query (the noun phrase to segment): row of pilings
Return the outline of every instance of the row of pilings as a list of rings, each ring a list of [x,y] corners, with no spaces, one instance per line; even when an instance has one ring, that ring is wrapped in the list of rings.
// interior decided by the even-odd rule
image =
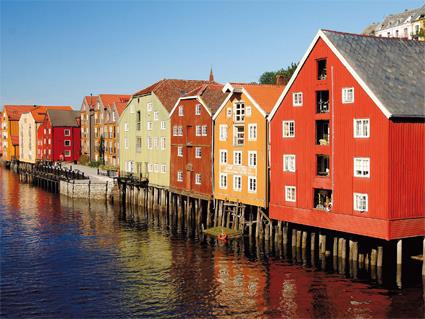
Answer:
[[[229,228],[239,231],[242,237],[250,242],[255,242],[255,246],[282,258],[302,265],[340,274],[355,279],[367,278],[378,284],[395,285],[401,289],[403,283],[403,274],[408,274],[414,266],[416,274],[421,274],[420,265],[411,265],[410,254],[419,252],[410,251],[403,256],[404,246],[418,247],[422,250],[422,238],[392,242],[300,225],[274,220],[269,218],[264,208],[223,201],[151,185],[147,181],[134,183],[130,180],[118,181],[121,206],[123,210],[132,212],[140,210],[149,214],[155,224],[175,229],[179,232],[184,232],[189,236],[201,237],[205,228],[218,227]],[[402,242],[409,242],[403,246]]]

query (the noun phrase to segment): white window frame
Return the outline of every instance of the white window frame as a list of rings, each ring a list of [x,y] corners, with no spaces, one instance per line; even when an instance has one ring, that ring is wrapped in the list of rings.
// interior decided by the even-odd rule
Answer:
[[[245,116],[247,117],[251,117],[252,115],[252,107],[250,106],[246,106],[245,111]]]
[[[147,126],[147,130],[150,131],[152,130],[153,124],[151,121],[147,121],[149,122],[146,122]]]
[[[353,163],[354,171],[354,177],[366,178],[370,178],[370,158],[366,157],[354,157]]]
[[[293,120],[285,120],[287,121],[282,121],[282,137],[285,138],[291,138],[295,137],[295,121]],[[293,124],[293,132],[291,135],[291,124]],[[288,130],[286,133],[285,127],[288,126]]]
[[[285,201],[290,202],[296,202],[296,187],[294,186],[285,186]],[[292,189],[293,191],[293,199],[292,196]]]
[[[353,207],[354,211],[365,212],[369,211],[368,210],[368,194],[364,193],[353,193]],[[361,202],[358,201],[363,200],[364,200],[364,204],[365,206],[363,210],[362,208],[364,207],[360,207]]]
[[[64,132],[64,136],[68,136],[67,137],[71,136],[71,130],[69,129],[65,129]]]
[[[71,151],[69,150],[65,150],[64,153],[64,157],[71,157]]]
[[[154,172],[157,173],[159,172],[159,164],[155,163],[154,166]]]
[[[151,112],[153,108],[153,106],[152,102],[148,102],[146,105],[147,112]]]
[[[256,141],[257,139],[257,123],[251,123],[253,124],[248,124],[248,140],[251,141]],[[251,134],[252,133],[254,134]]]
[[[153,149],[153,145],[152,138],[151,136],[147,136],[147,149],[151,150]]]
[[[166,165],[165,164],[161,164],[161,173],[164,173],[165,175],[166,171]]]
[[[226,116],[227,118],[231,118],[232,116],[232,107],[231,109],[230,107],[226,109]]]
[[[161,130],[165,130],[166,128],[166,121],[161,121],[160,128]]]
[[[342,88],[342,103],[345,104],[350,104],[354,103],[355,98],[354,87],[346,87]],[[349,95],[350,90],[351,92],[351,96]],[[351,99],[348,98],[351,97]]]
[[[183,157],[183,146],[177,146],[177,156],[179,157]]]
[[[257,193],[257,180],[256,176],[248,176],[248,193]],[[255,188],[253,189],[250,187],[253,185],[255,185]],[[251,184],[252,181],[254,181],[254,184]]]
[[[130,129],[128,128],[128,124],[126,121],[124,124],[124,131],[126,132]]]
[[[296,107],[303,106],[303,93],[301,92],[293,92],[292,94],[293,102],[293,106]]]
[[[228,137],[228,125],[226,124],[220,124],[219,129],[219,140],[222,141],[226,141]]]
[[[195,115],[201,115],[201,104],[196,104],[195,107]]]
[[[220,181],[219,185],[220,189],[227,189],[227,173],[220,173]]]
[[[148,172],[153,172],[153,164],[152,163],[148,163]]]
[[[353,134],[354,138],[369,138],[370,136],[370,119],[368,118],[360,118],[358,119],[354,119],[353,122]],[[359,122],[360,127],[359,132],[361,132],[363,133],[366,120],[367,122],[367,135],[359,134],[357,134],[357,125]]]
[[[234,122],[239,123],[240,123],[244,122],[245,118],[245,104],[243,101],[239,101],[234,103],[234,113],[233,111],[234,118]]]
[[[173,128],[173,136],[178,136],[178,126],[174,125]]]
[[[195,135],[198,136],[202,136],[202,126],[200,125],[196,125],[195,131]]]
[[[195,158],[202,158],[202,148],[200,147],[195,147]]]
[[[220,150],[220,164],[226,164],[227,162],[228,157],[228,153],[227,150]]]
[[[177,127],[178,131],[177,133],[178,135],[176,136],[183,136],[183,126],[179,126]]]
[[[295,172],[296,170],[296,155],[294,154],[284,154],[283,157],[283,171],[288,172]]]
[[[160,137],[160,144],[161,150],[165,150],[166,148],[166,137]]]
[[[71,140],[64,140],[64,146],[71,146]]]
[[[195,184],[200,185],[201,185],[202,181],[201,175],[200,173],[196,173],[195,176]]]
[[[242,176],[240,175],[233,175],[233,191],[241,192],[242,190]],[[237,183],[237,180],[239,180],[239,183]],[[237,186],[239,187],[236,187]]]
[[[124,148],[127,149],[129,148],[128,142],[128,138],[126,137],[124,137]]]
[[[159,112],[157,111],[156,110],[153,114],[153,119],[154,121],[158,121],[159,117]]]
[[[253,168],[257,167],[258,158],[257,157],[257,151],[248,151],[248,166]],[[252,162],[256,161],[255,162],[255,163]]]
[[[207,125],[202,125],[202,136],[207,136],[207,129],[208,131]]]
[[[241,166],[243,162],[242,157],[242,151],[233,151],[233,165],[240,166]],[[238,158],[241,160],[239,161],[235,160]]]
[[[179,170],[178,172],[177,170],[177,181],[179,182],[183,182],[183,171]]]
[[[182,105],[181,104],[178,108],[178,115],[179,117],[183,117],[184,115],[184,109]]]

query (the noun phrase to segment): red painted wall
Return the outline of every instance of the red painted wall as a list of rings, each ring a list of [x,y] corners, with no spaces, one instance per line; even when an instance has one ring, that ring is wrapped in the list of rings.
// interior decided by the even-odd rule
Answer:
[[[41,152],[37,152],[37,156],[41,155],[41,159],[51,161],[78,161],[81,154],[81,132],[80,127],[52,127],[47,115],[42,125],[40,125],[38,132],[38,140],[42,141],[42,145],[37,146]],[[65,146],[64,140],[71,140],[71,146]],[[70,157],[64,157],[66,149],[70,151]],[[70,129],[70,136],[65,137],[65,130]],[[49,137],[51,140],[51,144],[48,144]],[[44,134],[44,129],[46,129],[46,134]],[[49,129],[51,129],[51,133],[49,135]],[[45,139],[47,143],[43,143]],[[44,150],[46,150],[46,154],[44,154]]]
[[[390,212],[389,200],[391,193],[389,188],[398,184],[389,173],[393,165],[389,157],[390,148],[389,144],[395,142],[390,137],[390,122],[322,40],[319,39],[271,122],[271,173],[270,216],[274,218],[313,226],[386,239],[390,238],[389,221],[393,216]],[[330,212],[313,209],[314,188],[333,189],[333,206]],[[330,146],[315,146],[315,120],[328,119],[330,124]],[[353,122],[354,118],[370,118],[370,138],[353,138]],[[370,178],[354,177],[354,157],[370,157]],[[316,90],[329,90],[330,104],[330,113],[316,114]],[[316,177],[316,154],[328,154],[330,158],[330,177]],[[368,212],[354,212],[353,197],[355,193],[368,193]],[[283,172],[283,154],[296,154],[296,172],[292,173]],[[282,120],[295,120],[295,138],[282,138]],[[327,80],[317,80],[317,59],[327,58]],[[342,87],[354,87],[355,96],[354,103],[342,104]],[[285,202],[284,185],[296,186],[296,203]],[[303,106],[295,108],[292,104],[292,92],[303,92]],[[410,178],[419,179],[408,174],[404,177],[407,183]],[[416,216],[424,217],[424,208],[421,213],[417,212]],[[417,160],[408,165],[419,165]],[[423,146],[421,151],[415,151],[418,157],[423,150]],[[415,187],[412,192],[418,192]],[[417,198],[418,194],[410,196]],[[398,201],[398,205],[405,205]]]
[[[212,163],[211,158],[212,154],[212,119],[206,109],[202,106],[200,115],[195,115],[195,105],[201,103],[195,98],[181,100],[180,105],[184,106],[184,116],[178,116],[178,110],[177,108],[171,116],[171,151],[170,186],[181,191],[185,191],[208,196],[212,196]],[[207,125],[207,136],[196,136],[196,125]],[[173,136],[173,126],[183,126],[183,136]],[[201,147],[202,158],[195,158],[195,147]],[[201,173],[201,185],[195,184],[195,173]],[[177,173],[179,170],[183,171],[183,182],[177,182]],[[177,152],[178,146],[183,146],[183,157],[178,157]],[[189,174],[188,164],[192,164],[192,168]]]

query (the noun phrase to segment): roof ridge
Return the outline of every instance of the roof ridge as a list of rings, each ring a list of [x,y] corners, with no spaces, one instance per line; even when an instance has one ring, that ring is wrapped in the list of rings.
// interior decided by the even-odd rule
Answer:
[[[408,41],[421,43],[423,42],[419,41],[411,39],[404,38],[390,37],[383,37],[372,35],[363,34],[353,33],[341,31],[332,30],[328,29],[321,29],[321,31],[325,32],[329,32],[338,34],[354,36],[361,37],[372,38],[382,40],[391,40]]]

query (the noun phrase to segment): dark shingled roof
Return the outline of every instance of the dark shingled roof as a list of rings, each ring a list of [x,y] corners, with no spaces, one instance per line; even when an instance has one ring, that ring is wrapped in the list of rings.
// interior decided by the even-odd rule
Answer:
[[[78,127],[79,125],[80,124],[76,121],[78,120],[80,116],[80,112],[79,111],[67,110],[59,110],[51,109],[46,111],[49,117],[51,123],[53,127]]]
[[[326,36],[375,95],[382,103],[385,108],[391,113],[391,117],[425,117],[425,43],[412,40],[367,36],[322,30]]]

